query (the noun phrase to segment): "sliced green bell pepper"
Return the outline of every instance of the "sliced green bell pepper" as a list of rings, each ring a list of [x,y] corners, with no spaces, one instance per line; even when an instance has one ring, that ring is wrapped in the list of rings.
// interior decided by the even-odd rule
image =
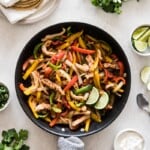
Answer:
[[[80,94],[88,92],[92,89],[93,85],[89,84],[90,85],[87,85],[83,87],[79,88],[81,89],[77,89],[73,92],[76,94]]]

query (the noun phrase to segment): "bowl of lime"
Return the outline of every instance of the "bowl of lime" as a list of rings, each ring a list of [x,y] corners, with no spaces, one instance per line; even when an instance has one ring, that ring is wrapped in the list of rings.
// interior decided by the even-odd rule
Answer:
[[[137,27],[133,32],[131,36],[131,41],[134,49],[133,50],[133,51],[142,56],[150,56],[150,25],[142,25],[138,27]]]

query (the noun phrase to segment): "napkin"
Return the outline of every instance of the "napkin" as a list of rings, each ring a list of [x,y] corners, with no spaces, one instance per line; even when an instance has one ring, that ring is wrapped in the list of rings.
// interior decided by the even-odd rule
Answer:
[[[14,4],[20,0],[0,0],[0,4],[6,7],[12,6]]]
[[[11,24],[14,24],[26,18],[31,15],[32,15],[38,11],[44,7],[42,6],[44,6],[50,1],[48,0],[43,0],[39,7],[37,8],[32,9],[28,10],[19,10],[12,8],[6,8],[1,5],[0,4],[0,9],[2,12],[5,17],[6,15],[6,17]]]
[[[77,137],[74,137],[72,136],[68,138],[60,137],[59,136],[58,143],[58,150],[84,150],[84,144],[82,140]]]

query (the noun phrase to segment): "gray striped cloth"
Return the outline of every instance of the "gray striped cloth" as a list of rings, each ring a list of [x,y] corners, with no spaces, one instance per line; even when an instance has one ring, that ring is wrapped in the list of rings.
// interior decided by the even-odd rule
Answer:
[[[66,138],[62,137],[59,137],[58,142],[58,150],[84,150],[84,144],[82,140],[80,138],[71,136],[71,137]]]

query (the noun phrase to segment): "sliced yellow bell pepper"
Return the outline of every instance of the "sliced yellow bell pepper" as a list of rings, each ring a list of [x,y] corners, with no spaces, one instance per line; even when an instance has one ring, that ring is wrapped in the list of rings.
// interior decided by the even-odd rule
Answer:
[[[105,56],[105,58],[106,62],[111,63],[112,63],[113,60],[108,56]]]
[[[91,113],[91,117],[94,121],[99,122],[101,122],[101,118],[100,114],[95,113],[97,114],[94,113],[94,112]]]
[[[58,47],[58,49],[62,50],[65,49],[71,45],[67,42],[63,44]]]
[[[39,117],[36,111],[35,110],[36,106],[36,102],[34,101],[33,96],[29,96],[28,100],[28,104],[35,118],[39,118]]]
[[[50,123],[51,121],[52,120],[48,117],[46,117],[42,119],[46,120],[45,121]]]
[[[71,107],[73,109],[77,111],[80,111],[80,108],[75,105],[74,102],[72,102],[70,98],[70,94],[68,90],[66,93],[66,98],[68,102],[68,103]]]
[[[87,48],[85,43],[81,36],[79,38],[79,43],[80,47],[86,49]]]
[[[91,123],[91,119],[90,118],[85,121],[85,126],[84,131],[87,132],[89,131],[90,123]]]
[[[41,91],[37,91],[36,96],[36,97],[38,101],[41,97],[41,93],[42,95]]]
[[[61,79],[58,73],[56,71],[56,79],[59,85],[61,85]]]
[[[28,68],[23,76],[23,79],[26,80],[31,73],[31,72],[35,70],[35,69],[39,63],[40,62],[37,58],[37,60],[34,60],[34,61],[30,67]]]
[[[82,62],[81,61],[82,57],[83,56],[78,53],[80,52],[76,52],[78,61],[81,65]]]
[[[75,64],[77,60],[75,52],[72,52],[73,62],[73,64]],[[69,75],[70,73],[70,76],[72,76],[73,70],[71,67],[70,71]]]
[[[75,111],[80,111],[80,108],[75,105],[74,102],[70,101],[68,101],[68,102],[72,109],[77,110]]]
[[[26,88],[23,92],[24,94],[28,96],[29,95],[33,93],[35,89],[35,88],[32,84],[30,87]]]
[[[99,61],[99,51],[98,53],[97,51],[95,60],[93,64],[92,66],[91,64],[90,71],[94,72],[93,71],[97,68]]]
[[[82,31],[75,33],[69,36],[66,40],[66,42],[71,43],[76,39],[80,37],[82,35],[83,31]]]
[[[93,77],[95,87],[99,89],[101,89],[100,77],[98,69],[97,68],[94,72],[94,79]]]
[[[75,62],[77,61],[75,52],[72,53],[73,59],[73,64],[77,63]]]

